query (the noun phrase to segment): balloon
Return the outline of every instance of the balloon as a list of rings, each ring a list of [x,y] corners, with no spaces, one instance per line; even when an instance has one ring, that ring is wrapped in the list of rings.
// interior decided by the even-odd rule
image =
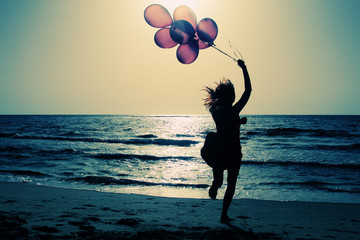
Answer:
[[[160,28],[166,27],[171,25],[173,22],[172,18],[167,9],[162,6],[158,4],[152,4],[146,8],[144,13],[144,17],[147,23],[153,27]]]
[[[197,31],[195,35],[195,40],[197,40],[199,45],[199,49],[205,49],[211,46],[211,45],[200,40],[198,36],[198,35]]]
[[[211,45],[212,45],[217,36],[218,32],[218,28],[217,25],[214,20],[213,20],[209,18],[204,18],[198,23],[197,28],[197,34],[201,41],[208,43]]]
[[[192,41],[187,44],[181,45],[180,45],[177,50],[177,58],[181,63],[185,64],[189,64],[193,62],[197,59],[199,52],[199,47],[197,41]]]
[[[145,21],[152,27],[161,28],[155,33],[154,40],[157,46],[161,48],[172,48],[179,44],[181,45],[177,49],[176,56],[179,61],[184,64],[189,64],[193,62],[197,59],[199,53],[199,49],[205,49],[211,46],[230,57],[232,57],[215,47],[214,42],[218,34],[218,27],[214,20],[207,18],[202,19],[198,24],[196,16],[193,10],[186,6],[180,6],[175,9],[172,18],[167,9],[158,4],[152,4],[145,9],[144,14]]]
[[[200,40],[198,41],[199,47],[199,49],[205,49],[211,46],[210,44],[203,42]]]
[[[159,30],[156,33],[154,38],[156,45],[160,47],[161,48],[170,48],[174,47],[179,43],[174,42],[171,37],[170,34],[170,28],[163,28]]]
[[[170,29],[170,35],[172,39],[176,42],[180,44],[184,44],[188,43],[192,40],[193,40],[195,35],[195,31],[191,24],[185,20],[177,20],[172,23]]]
[[[195,14],[193,10],[188,7],[183,5],[184,6],[180,6],[175,9],[173,15],[174,21],[180,20],[184,20],[188,21],[193,27],[195,31],[196,30],[197,24],[197,19]]]

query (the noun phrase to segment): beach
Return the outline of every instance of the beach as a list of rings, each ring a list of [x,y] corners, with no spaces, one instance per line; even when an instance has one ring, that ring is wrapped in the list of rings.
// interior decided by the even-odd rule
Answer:
[[[290,202],[243,199],[234,199],[230,208],[230,214],[235,219],[228,224],[223,224],[219,220],[222,204],[222,200],[159,197],[131,194],[110,193],[87,190],[77,190],[42,186],[26,183],[0,183],[0,239],[169,239],[358,239],[360,232],[360,204],[307,202]]]

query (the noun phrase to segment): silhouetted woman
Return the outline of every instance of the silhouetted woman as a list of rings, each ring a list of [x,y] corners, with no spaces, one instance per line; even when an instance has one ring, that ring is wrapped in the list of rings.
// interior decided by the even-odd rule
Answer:
[[[227,79],[222,79],[215,89],[207,87],[206,90],[208,94],[207,98],[205,100],[205,105],[209,110],[215,122],[217,131],[216,136],[216,140],[211,140],[212,142],[216,142],[216,144],[210,147],[209,151],[214,151],[216,148],[216,152],[209,152],[212,163],[211,166],[213,170],[213,180],[212,185],[209,190],[209,195],[211,199],[216,199],[218,188],[222,187],[224,170],[227,170],[227,188],[224,196],[222,213],[220,218],[223,223],[232,220],[227,213],[231,202],[235,192],[237,178],[239,173],[242,157],[240,141],[240,124],[245,124],[248,119],[239,117],[240,113],[247,103],[252,91],[250,79],[245,63],[241,60],[238,60],[238,66],[242,68],[243,72],[245,89],[240,99],[233,105],[235,98],[235,92],[233,84]]]

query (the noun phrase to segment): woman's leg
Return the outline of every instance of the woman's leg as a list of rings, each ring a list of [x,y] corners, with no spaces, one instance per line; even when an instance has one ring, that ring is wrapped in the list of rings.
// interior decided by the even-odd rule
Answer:
[[[240,167],[234,167],[236,168],[231,168],[227,170],[228,175],[227,178],[227,186],[226,191],[224,197],[223,204],[223,208],[221,217],[221,221],[226,222],[230,221],[231,220],[228,216],[227,214],[229,207],[234,195],[235,191],[237,178],[239,173]]]
[[[211,199],[215,200],[217,195],[218,188],[220,188],[222,186],[223,182],[223,174],[224,170],[217,168],[213,168],[213,180],[212,185],[209,190],[209,195]]]

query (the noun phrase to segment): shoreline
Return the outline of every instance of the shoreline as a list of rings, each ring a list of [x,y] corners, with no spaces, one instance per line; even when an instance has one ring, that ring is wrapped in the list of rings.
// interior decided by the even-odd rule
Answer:
[[[87,190],[79,190],[42,186],[26,183],[0,183],[0,239],[7,239],[101,239],[240,239],[294,239],[298,238],[307,239],[357,239],[360,234],[360,204],[350,203],[292,202],[285,202],[265,200],[234,199],[230,207],[229,214],[235,219],[228,224],[220,223],[219,218],[222,206],[222,200],[156,197],[144,195],[102,192]]]

